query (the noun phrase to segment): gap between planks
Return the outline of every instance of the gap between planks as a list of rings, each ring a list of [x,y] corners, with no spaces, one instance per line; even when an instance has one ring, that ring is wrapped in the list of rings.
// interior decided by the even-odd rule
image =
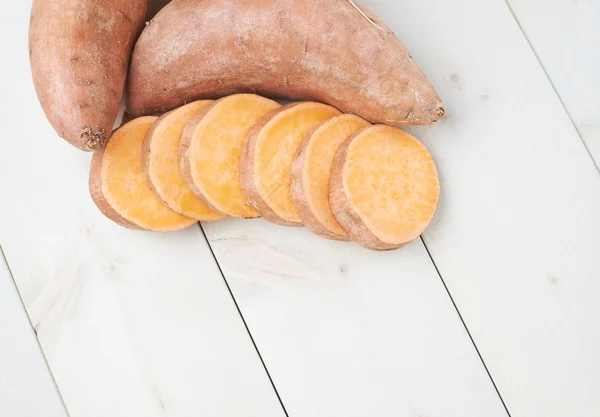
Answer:
[[[210,241],[207,236],[201,223],[199,221],[198,226],[207,244],[213,259],[225,284],[230,296],[239,315],[251,341],[268,378],[278,400],[286,417],[290,417],[288,413],[266,365],[244,317],[226,278],[219,262],[215,254]]]
[[[64,410],[66,417],[70,417],[70,415],[58,386],[54,375],[49,365],[45,354],[41,346],[35,329],[32,323],[23,300],[21,294],[18,290],[14,276],[7,257],[1,244],[0,245],[0,262],[4,262],[4,263],[8,272],[8,276],[16,293],[21,307],[27,319],[27,322],[32,331],[35,336],[35,341],[37,349],[43,360],[45,369],[47,370],[63,410]]]
[[[568,117],[582,144],[600,175],[600,168],[594,158],[570,112],[557,89],[549,74],[539,56],[534,46],[527,35],[509,2],[511,0],[504,0],[506,5],[517,25],[520,31],[527,42],[537,61],[544,73],[546,78],[550,84],[561,105]]]
[[[461,314],[439,269],[422,235],[420,239],[432,263],[449,298],[474,348],[496,393],[501,402],[504,409],[508,417],[512,417],[504,400],[481,354]]]
[[[212,247],[212,243],[208,238],[201,223],[198,223],[201,232],[208,245],[210,251],[238,313],[243,323],[255,349],[284,412],[287,417],[289,416],[281,397],[266,365],[244,317],[217,257]],[[486,373],[508,417],[512,417],[501,394],[468,328],[448,288],[423,238],[419,237],[433,266],[461,322],[463,327],[467,334],[470,341],[473,346],[478,357],[483,366]]]

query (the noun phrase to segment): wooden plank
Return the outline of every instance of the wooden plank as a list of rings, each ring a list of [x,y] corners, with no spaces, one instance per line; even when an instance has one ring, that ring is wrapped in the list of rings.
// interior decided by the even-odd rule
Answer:
[[[425,241],[513,417],[555,417],[571,415],[597,415],[600,408],[600,334],[597,329],[600,318],[600,255],[600,176],[547,77],[505,3],[494,0],[427,0],[416,2],[371,2],[381,16],[389,16],[398,8],[402,8],[402,19],[393,26],[438,88],[447,106],[447,119],[433,127],[412,129],[430,147],[439,167],[443,189],[442,203],[435,222],[425,235]]]
[[[564,1],[560,0],[507,0],[514,14],[572,118],[595,161],[597,166],[600,166],[600,101],[598,97],[600,90],[600,36],[600,2],[593,0]]]
[[[10,266],[42,347],[71,417],[115,416],[223,415],[284,416],[283,411],[199,228],[195,227],[185,232],[169,235],[129,231],[114,225],[99,213],[88,194],[87,183],[90,154],[80,152],[56,137],[43,115],[34,93],[28,68],[27,32],[30,2],[13,2],[4,6],[4,14],[9,17],[0,29],[1,36],[12,41],[1,43],[2,100],[0,104],[0,237]]]
[[[380,253],[370,252],[351,244],[327,241],[316,237],[304,229],[283,228],[260,220],[228,220],[203,227],[289,415],[362,417],[367,416],[506,416],[505,411],[422,243],[418,241],[398,252]]]
[[[0,407],[0,415],[5,416],[34,417],[42,416],[51,417],[66,417],[67,414],[28,319],[3,257],[0,252]]]
[[[439,165],[444,190],[440,212],[425,239],[513,417],[587,415],[599,409],[600,360],[595,353],[600,346],[597,324],[600,318],[599,295],[600,257],[596,255],[600,236],[600,178],[552,87],[505,3],[493,0],[372,1],[365,3],[386,20],[407,45],[447,102],[448,116],[437,126],[411,129],[429,145]],[[415,304],[431,301],[433,290],[410,293],[414,297],[400,298],[413,288],[404,281],[403,265],[416,261],[417,244],[396,254],[389,264],[369,253],[336,243],[324,243],[303,231],[279,229],[275,232],[260,222],[234,222],[207,227],[207,232],[270,372],[290,413],[296,410],[310,414],[342,413],[360,415],[375,402],[375,414],[407,414],[406,403],[427,397],[430,408],[436,409],[435,386],[413,392],[393,378],[406,359],[424,363],[423,340],[406,342],[413,333],[397,317],[422,318]],[[461,383],[451,379],[466,380],[464,367],[449,370],[446,356],[441,362],[437,378],[445,378],[442,384],[460,392],[451,397],[461,399]],[[401,309],[408,302],[414,311],[388,311],[392,293]],[[440,307],[427,310],[440,324],[449,314]],[[388,371],[371,380],[364,376],[374,369],[380,370],[381,362],[389,365]],[[431,375],[431,368],[415,366],[407,375]],[[337,275],[342,264],[356,275],[344,281]],[[444,339],[444,348],[460,352],[460,341]],[[399,336],[395,341],[381,335],[384,328]],[[463,415],[489,415],[488,411],[473,413],[461,409]],[[421,329],[438,329],[433,323],[422,324]],[[412,263],[405,271],[418,271]],[[371,346],[370,339],[385,342]],[[400,406],[393,400],[403,394]],[[312,366],[298,359],[308,357]],[[396,397],[387,396],[389,386]],[[348,376],[363,375],[358,381]]]

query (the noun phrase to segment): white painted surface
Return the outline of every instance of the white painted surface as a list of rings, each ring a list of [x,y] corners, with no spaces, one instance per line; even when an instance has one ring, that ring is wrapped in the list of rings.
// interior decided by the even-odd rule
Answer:
[[[53,380],[28,319],[26,313],[0,251],[0,415],[7,417],[66,417],[67,415]]]
[[[600,333],[600,254],[600,176],[530,47],[506,5],[497,0],[425,0],[401,8],[396,1],[371,2],[381,16],[403,15],[394,27],[438,89],[447,106],[447,118],[435,126],[410,129],[426,141],[438,164],[443,192],[440,210],[432,226],[425,234],[425,241],[513,417],[552,417],[600,415]]]
[[[600,165],[600,0],[507,0],[515,15],[565,105],[598,166]]]
[[[420,240],[399,251],[384,253],[369,252],[351,243],[331,242],[318,238],[305,229],[288,229],[262,221],[227,220],[204,227],[264,361],[290,416],[344,416],[348,417],[429,416],[461,417],[466,416],[506,416],[505,411],[461,322]]]
[[[393,0],[365,1],[400,36],[444,97],[448,111],[447,118],[436,126],[410,129],[427,142],[439,164],[444,194],[438,216],[424,237],[513,417],[595,415],[600,408],[600,361],[599,357],[600,279],[600,177],[559,100],[505,3],[497,1],[464,0],[451,2],[432,0],[400,4]],[[447,402],[431,400],[436,384],[424,388],[418,382],[436,366],[419,368],[419,350],[426,339],[405,342],[406,322],[399,323],[398,317],[406,317],[405,306],[389,309],[388,295],[402,305],[402,291],[414,291],[415,300],[435,302],[435,285],[418,290],[401,280],[404,268],[426,280],[429,275],[404,259],[408,250],[395,254],[395,263],[387,264],[370,254],[305,236],[303,232],[238,222],[207,227],[209,237],[288,411],[300,410],[308,415],[361,415],[376,402],[374,414],[395,411],[400,415],[416,414],[418,399],[427,399],[432,415],[448,415]],[[420,389],[408,395],[409,400],[393,401],[409,391],[392,369],[402,369],[406,359],[415,367],[408,373]],[[460,382],[454,385],[451,378],[469,369],[463,363],[451,372],[439,364],[436,383],[461,391]],[[416,307],[410,306],[414,320],[427,328],[447,325],[442,318],[442,302],[432,309],[436,321],[426,323]],[[344,281],[338,274],[337,265],[348,261],[356,275]],[[397,329],[389,339],[377,332],[386,327]],[[447,348],[457,350],[461,343],[455,333]],[[478,403],[465,401],[473,409],[459,411],[471,416]],[[416,262],[419,251],[411,246],[410,260]],[[315,388],[297,381],[321,381]],[[372,373],[381,377],[379,385],[370,380]],[[375,387],[373,396],[357,394],[368,392]],[[366,311],[378,318],[372,323]],[[380,374],[383,362],[390,366]],[[370,340],[385,341],[371,346]],[[246,283],[249,277],[259,283]],[[362,378],[347,378],[348,373]]]
[[[596,416],[600,409],[599,308],[600,284],[600,178],[544,73],[505,3],[499,0],[418,1],[372,0],[364,2],[384,19],[405,43],[445,100],[449,114],[436,126],[411,129],[431,148],[441,174],[443,193],[440,212],[424,238],[513,417]],[[9,16],[0,32],[9,42],[1,42],[0,161],[0,236],[19,288],[71,417],[118,416],[284,416],[281,408],[202,237],[197,229],[171,235],[154,235],[120,229],[100,216],[87,195],[88,157],[55,138],[36,101],[29,78],[26,39],[29,3],[11,2],[3,10]],[[375,254],[347,244],[316,239],[305,230],[279,228],[259,220],[206,225],[206,231],[290,416],[502,416],[506,414],[422,244],[417,242],[398,252]],[[593,109],[600,89],[589,68],[596,68],[597,42],[586,38],[575,51],[560,40],[585,37],[594,21],[595,3],[578,0],[585,10],[574,19],[559,1],[510,0],[514,9],[585,139],[586,122],[596,129],[598,111],[578,112]],[[580,85],[550,69],[549,63],[562,53],[572,53],[572,72],[587,80]],[[543,33],[561,34],[562,15],[577,28],[545,41]],[[0,354],[23,358],[21,349]],[[527,7],[534,25],[521,18]],[[535,22],[535,18],[553,18],[556,23]]]
[[[116,226],[101,215],[92,202],[87,189],[88,171],[91,154],[81,152],[56,137],[43,115],[34,93],[29,72],[27,37],[29,2],[10,2],[2,11],[9,16],[0,28],[2,38],[10,41],[0,43],[2,90],[0,108],[0,239],[23,300],[71,417],[192,416],[248,416],[281,417],[284,413],[198,226],[177,234],[168,235],[133,232]]]

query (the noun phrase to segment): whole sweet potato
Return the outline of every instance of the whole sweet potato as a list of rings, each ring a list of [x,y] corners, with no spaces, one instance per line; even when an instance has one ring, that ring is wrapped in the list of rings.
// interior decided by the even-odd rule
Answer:
[[[440,99],[426,78],[395,35],[374,15],[351,0],[174,0],[159,12],[141,34],[134,49],[127,86],[127,110],[136,116],[169,110],[181,104],[202,98],[214,98],[233,93],[252,92],[275,97],[318,101],[330,104],[345,112],[357,114],[372,122],[397,125],[433,123],[445,113]]]
[[[136,37],[142,29],[148,6],[147,0],[34,0],[31,14],[29,40],[31,70],[36,91],[46,116],[59,135],[75,146],[83,150],[90,151],[99,148],[110,135],[120,106],[130,56]]]

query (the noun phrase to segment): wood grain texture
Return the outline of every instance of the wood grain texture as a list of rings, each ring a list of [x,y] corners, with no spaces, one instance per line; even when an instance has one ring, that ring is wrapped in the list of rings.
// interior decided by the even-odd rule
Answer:
[[[0,415],[5,416],[34,417],[44,416],[51,417],[67,417],[67,414],[28,319],[1,252],[0,253],[0,391]]]
[[[597,165],[600,166],[600,47],[600,2],[593,0],[564,1],[560,0],[507,0],[508,3],[571,117]]]
[[[600,176],[537,59],[505,3],[493,0],[463,0],[459,1],[427,0],[404,7],[393,1],[367,2],[381,16],[398,16],[392,27],[406,44],[446,101],[448,117],[440,124],[427,129],[415,128],[410,130],[428,145],[438,166],[442,183],[441,206],[431,228],[425,234],[425,241],[491,373],[512,417],[561,417],[567,415],[593,415],[600,407],[600,356],[600,333],[596,331],[600,317],[600,255]]]
[[[0,34],[14,41],[0,44],[3,99],[0,107],[0,239],[31,320],[71,417],[101,417],[222,415],[284,417],[282,409],[204,239],[198,227],[170,235],[140,232],[124,229],[106,219],[95,207],[87,191],[87,176],[91,155],[79,151],[57,138],[37,104],[28,69],[27,28],[30,2],[14,2],[3,10],[10,18],[0,29]]]

